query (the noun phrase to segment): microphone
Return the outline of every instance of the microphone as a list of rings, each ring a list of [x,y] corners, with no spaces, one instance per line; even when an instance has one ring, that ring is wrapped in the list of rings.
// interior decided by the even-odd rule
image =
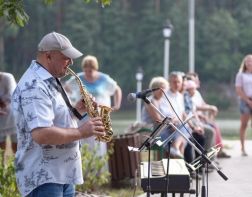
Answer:
[[[160,89],[161,88],[154,88],[152,89],[147,89],[140,92],[134,93],[129,93],[127,97],[127,100],[131,102],[135,102],[137,98],[143,99],[147,98],[145,97],[152,92],[153,92]]]

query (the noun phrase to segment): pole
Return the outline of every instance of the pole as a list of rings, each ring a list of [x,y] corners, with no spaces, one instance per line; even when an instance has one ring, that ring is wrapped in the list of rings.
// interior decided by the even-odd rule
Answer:
[[[195,22],[194,18],[195,12],[195,0],[189,0],[189,72],[195,72]]]
[[[141,122],[141,108],[142,100],[141,99],[137,99],[136,108],[136,116],[137,122]],[[137,92],[143,91],[142,90],[142,81],[141,80],[137,80]]]
[[[170,43],[169,39],[166,38],[165,40],[164,47],[164,78],[167,79],[168,79],[169,71],[169,53]]]

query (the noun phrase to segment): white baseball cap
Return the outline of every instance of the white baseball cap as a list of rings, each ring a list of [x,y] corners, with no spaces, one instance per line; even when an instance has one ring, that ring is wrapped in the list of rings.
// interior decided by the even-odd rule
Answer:
[[[72,58],[70,59],[75,59],[83,55],[81,52],[74,47],[73,47],[71,43],[67,37],[61,34],[54,32],[52,32],[44,36],[38,45],[38,51],[50,51],[54,50],[59,51],[67,57]]]

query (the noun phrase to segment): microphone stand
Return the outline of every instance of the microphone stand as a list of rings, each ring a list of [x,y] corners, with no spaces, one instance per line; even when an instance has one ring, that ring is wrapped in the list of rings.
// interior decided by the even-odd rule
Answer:
[[[162,142],[156,142],[157,145],[161,147],[162,146],[164,147],[167,143],[168,147],[167,150],[168,154],[167,163],[166,169],[167,167],[166,174],[166,192],[160,196],[165,197],[167,197],[169,185],[169,171],[170,155],[170,150],[173,139],[175,137],[176,131],[176,129],[167,139]],[[153,108],[155,108],[155,110],[159,112],[159,113],[162,117],[166,117],[156,108],[156,106],[154,106],[146,97],[146,101],[150,103],[148,103],[146,104],[151,104]],[[193,116],[190,117],[184,121],[180,127],[184,126]],[[170,124],[170,122],[169,122],[167,126],[171,125]]]
[[[187,137],[182,131],[180,131],[171,121],[167,124],[169,125],[173,128],[175,129],[174,134],[176,131],[180,133],[184,138],[194,149],[194,150],[198,152],[202,159],[201,161],[202,163],[202,188],[201,197],[206,197],[206,186],[205,165],[208,164],[212,165],[216,170],[217,172],[225,181],[228,180],[227,175],[226,177],[217,166],[212,162],[211,161],[207,156],[203,147],[199,146],[199,148],[188,138]],[[151,104],[162,117],[164,117],[163,124],[164,120],[167,120],[167,116],[166,118],[150,101],[147,97],[144,97],[143,99],[147,104]],[[167,141],[171,139],[172,138],[168,138]],[[167,164],[168,166],[168,161]],[[168,174],[168,169],[167,172]],[[183,127],[183,124],[182,125]],[[168,186],[167,187],[168,189]]]
[[[143,143],[139,149],[139,150],[143,150],[146,147],[148,151],[148,176],[147,181],[148,179],[147,192],[147,197],[150,197],[151,188],[150,181],[150,170],[151,172],[150,165],[150,154],[151,148],[159,139],[156,138],[165,127],[167,127],[167,121],[169,121],[168,118],[165,118],[152,133],[150,137]]]
[[[169,170],[170,156],[170,150],[172,142],[171,139],[168,143],[168,155],[167,162],[166,171],[167,169],[166,174],[166,191],[164,195],[161,196],[163,197],[167,197],[167,196],[169,189]]]
[[[150,165],[150,155],[151,147],[160,140],[156,137],[161,133],[161,131],[168,126],[171,119],[167,117],[165,117],[161,123],[157,126],[151,134],[143,143],[138,149],[138,151],[141,151],[146,147],[148,151],[148,176],[147,181],[148,179],[147,192],[147,197],[150,197],[151,188],[150,181],[150,170],[151,172]],[[164,118],[164,116],[150,101],[147,97],[143,97],[142,99],[148,104],[151,104]],[[168,172],[169,166],[167,168],[167,177],[168,179]],[[168,185],[167,186],[167,193],[168,191]],[[168,163],[167,161],[167,165],[169,165],[169,161]],[[168,180],[167,179],[167,184],[168,184]]]
[[[169,125],[170,125],[185,138],[188,143],[198,152],[202,159],[201,158],[202,166],[202,188],[201,197],[206,197],[206,176],[205,172],[206,168],[205,165],[208,164],[212,165],[216,170],[219,175],[225,180],[229,180],[228,179],[214,163],[206,156],[205,152],[201,146],[201,150],[195,146],[196,145],[192,143],[190,139],[187,138],[184,133],[179,130],[173,123],[169,123]]]
[[[172,142],[173,139],[175,135],[175,132],[173,132],[167,139],[160,143],[159,141],[154,142],[159,146],[163,146],[167,144],[168,142],[168,154],[166,170],[166,189],[165,193],[162,193],[161,196],[163,197],[167,197],[167,196],[169,189],[169,172],[170,154],[170,149]],[[158,129],[161,131],[165,128],[167,128],[170,124],[170,122],[171,118],[165,117],[159,109],[154,105],[151,102],[147,97],[145,97],[141,98],[145,101],[145,103],[149,104],[164,118],[162,122],[159,126],[162,125],[162,129],[156,128]],[[151,191],[150,188],[150,158],[148,161],[148,184],[147,197],[151,196],[150,195],[149,192]],[[150,146],[149,148],[149,159],[150,157]],[[156,133],[155,131],[152,133]],[[158,133],[160,133],[159,131]]]
[[[144,149],[146,147],[148,151],[148,174],[147,181],[148,179],[147,192],[147,197],[150,197],[151,188],[150,181],[150,170],[151,172],[150,165],[150,154],[151,148],[159,139],[155,137],[166,127],[167,127],[167,122],[170,120],[167,118],[165,118],[151,134],[149,138],[145,139],[147,140],[137,149],[140,151]]]

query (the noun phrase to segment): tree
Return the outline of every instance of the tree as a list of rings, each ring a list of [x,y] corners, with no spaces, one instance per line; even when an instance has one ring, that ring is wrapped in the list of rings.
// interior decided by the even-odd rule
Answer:
[[[0,18],[2,17],[7,19],[11,24],[12,23],[22,27],[28,23],[29,17],[26,12],[24,8],[24,1],[22,0],[0,0]],[[112,0],[99,0],[96,2],[101,4],[101,6],[105,6],[110,5],[111,1]],[[55,2],[57,0],[44,0],[42,1],[46,4],[51,4]],[[88,3],[92,1],[93,0],[84,0],[84,2]]]
[[[50,6],[42,1],[27,0],[18,2],[24,2],[25,11],[30,17],[29,22],[23,27],[16,25],[10,25],[5,16],[0,18],[0,38],[0,60],[6,62],[0,65],[3,70],[14,73],[17,80],[31,61],[31,57],[36,57],[37,42],[48,32],[56,31],[68,36],[74,46],[85,54],[92,54],[98,57],[101,71],[107,73],[113,77],[123,89],[125,96],[129,92],[134,91],[136,83],[135,74],[139,66],[144,69],[143,89],[147,88],[149,82],[152,77],[163,74],[164,39],[162,35],[163,22],[169,18],[174,28],[170,41],[170,71],[178,70],[188,72],[188,2],[183,0],[166,0],[139,1],[131,0],[117,0],[104,8],[100,6],[101,0],[77,0],[73,1],[65,0],[51,0]],[[241,1],[237,0],[207,0],[201,1],[197,0],[195,4],[195,68],[201,79],[203,85],[208,84],[213,81],[219,84],[233,84],[235,75],[243,56],[251,52],[252,42],[250,38],[252,34],[252,0]],[[73,70],[80,71],[81,58],[75,60]],[[1,5],[7,1],[0,0],[0,10],[2,9]],[[14,4],[14,0],[8,0]],[[127,104],[126,99],[123,107]]]
[[[205,39],[199,39],[201,50],[197,52],[204,59],[197,61],[202,77],[205,79],[217,81],[230,82],[233,72],[235,68],[235,60],[237,56],[238,51],[235,50],[238,38],[238,33],[239,31],[237,23],[228,10],[218,9],[208,16],[207,20],[204,21],[204,25],[201,26],[200,37]]]

